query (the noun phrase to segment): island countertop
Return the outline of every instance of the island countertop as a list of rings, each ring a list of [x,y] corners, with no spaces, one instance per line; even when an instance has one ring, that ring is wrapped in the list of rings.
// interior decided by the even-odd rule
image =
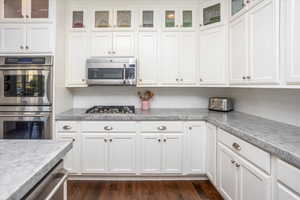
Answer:
[[[45,140],[0,140],[0,200],[15,200],[20,199],[27,193],[67,154],[67,153],[72,147],[72,142],[63,141]]]

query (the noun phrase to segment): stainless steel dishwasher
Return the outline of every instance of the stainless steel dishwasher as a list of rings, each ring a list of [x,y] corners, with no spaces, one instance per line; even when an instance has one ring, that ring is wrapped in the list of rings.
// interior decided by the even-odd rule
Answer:
[[[47,174],[30,192],[21,199],[24,200],[64,200],[65,192],[65,185],[68,177],[68,173],[67,172],[63,167],[63,161],[60,161],[51,171],[47,173]]]

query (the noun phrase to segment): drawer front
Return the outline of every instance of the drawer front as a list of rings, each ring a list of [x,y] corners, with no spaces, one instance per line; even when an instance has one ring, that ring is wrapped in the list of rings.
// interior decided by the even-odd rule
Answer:
[[[277,162],[277,179],[284,184],[293,190],[300,194],[300,186],[299,182],[300,178],[300,169],[297,168],[283,161],[278,159]]]
[[[226,132],[221,129],[218,129],[218,141],[219,141],[228,147],[235,152],[251,162],[266,172],[270,174],[271,162],[271,157],[270,153],[268,153],[255,146],[240,139]]]
[[[136,132],[136,122],[96,122],[89,122],[85,121],[83,122],[82,123],[82,132]]]
[[[56,122],[56,128],[57,132],[78,132],[80,129],[80,122],[70,121],[60,121]]]
[[[162,121],[164,122],[141,122],[139,125],[141,132],[147,133],[148,132],[174,132],[176,133],[183,132],[183,123],[181,122],[166,122]]]

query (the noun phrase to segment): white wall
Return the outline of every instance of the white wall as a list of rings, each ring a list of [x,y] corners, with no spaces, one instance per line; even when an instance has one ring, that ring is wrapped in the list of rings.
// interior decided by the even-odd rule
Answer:
[[[298,126],[300,126],[300,90],[294,89],[226,89],[226,93],[231,96],[235,99],[235,110],[259,116],[270,119],[287,123]]]
[[[136,93],[140,90],[142,91],[147,89],[138,89],[131,87],[91,87],[93,88],[71,89],[74,96],[74,100],[73,104],[74,108],[85,108],[90,107],[96,105],[134,105],[140,108],[140,102]],[[150,90],[154,92],[155,96],[151,104],[152,108],[207,108],[208,101],[208,97],[223,94],[223,89],[207,88],[151,88]]]

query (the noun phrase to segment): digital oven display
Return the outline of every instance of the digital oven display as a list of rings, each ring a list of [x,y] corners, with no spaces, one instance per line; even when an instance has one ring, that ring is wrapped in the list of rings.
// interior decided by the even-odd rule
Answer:
[[[9,57],[5,59],[5,64],[10,64],[8,65],[15,64],[45,64],[45,57],[35,57],[27,58],[29,57],[24,58],[20,57]]]

